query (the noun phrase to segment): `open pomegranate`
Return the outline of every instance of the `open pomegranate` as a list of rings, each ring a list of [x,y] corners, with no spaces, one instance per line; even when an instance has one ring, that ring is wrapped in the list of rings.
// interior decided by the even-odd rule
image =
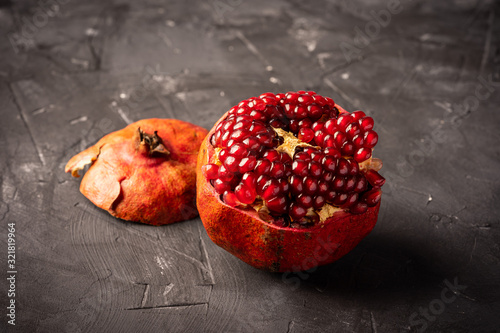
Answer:
[[[208,234],[214,242],[245,262],[257,268],[278,272],[306,270],[335,261],[353,249],[373,228],[377,219],[381,197],[381,188],[385,180],[378,172],[382,166],[382,161],[371,156],[378,139],[373,119],[361,111],[348,112],[334,103],[333,99],[311,92],[299,91],[278,94],[268,93],[241,102],[229,110],[215,125],[201,145],[197,169],[197,204],[199,213]]]
[[[90,165],[81,182],[79,191],[97,206],[108,211],[112,215],[122,219],[156,225],[162,225],[193,218],[198,215],[195,202],[196,163],[199,147],[207,131],[201,127],[175,119],[145,119],[131,124],[120,130],[106,135],[94,145],[72,157],[64,170],[79,178],[78,171]]]

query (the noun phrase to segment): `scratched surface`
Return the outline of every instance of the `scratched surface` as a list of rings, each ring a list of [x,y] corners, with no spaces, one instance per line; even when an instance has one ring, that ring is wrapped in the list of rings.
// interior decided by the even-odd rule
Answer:
[[[226,1],[67,1],[37,2],[4,0],[0,2],[0,259],[0,331],[16,332],[497,332],[500,328],[500,139],[500,8],[494,1],[480,0],[430,1],[346,1]],[[199,219],[164,227],[153,227],[117,220],[94,206],[78,192],[79,181],[62,172],[69,157],[94,143],[103,135],[145,117],[175,117],[209,128],[226,110],[240,100],[268,91],[281,92],[310,89],[330,97],[349,110],[362,109],[374,116],[380,139],[375,155],[385,160],[382,174],[388,178],[377,227],[355,250],[334,264],[307,273],[280,275],[257,271],[211,243]],[[16,222],[16,327],[7,324],[7,224]]]

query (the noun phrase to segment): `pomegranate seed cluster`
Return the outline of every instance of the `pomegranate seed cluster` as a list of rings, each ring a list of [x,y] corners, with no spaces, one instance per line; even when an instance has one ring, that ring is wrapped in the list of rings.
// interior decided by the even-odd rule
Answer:
[[[235,207],[251,206],[267,217],[268,221],[286,227],[304,228],[312,226],[320,221],[320,212],[326,205],[346,210],[353,214],[362,214],[371,206],[377,205],[381,197],[381,187],[386,181],[378,172],[381,166],[380,159],[371,159],[372,151],[378,140],[378,134],[373,130],[374,121],[362,111],[340,113],[333,100],[310,91],[298,91],[278,94],[268,93],[242,101],[228,111],[228,116],[218,124],[209,142],[217,152],[217,162],[202,166],[202,172],[226,204]]]

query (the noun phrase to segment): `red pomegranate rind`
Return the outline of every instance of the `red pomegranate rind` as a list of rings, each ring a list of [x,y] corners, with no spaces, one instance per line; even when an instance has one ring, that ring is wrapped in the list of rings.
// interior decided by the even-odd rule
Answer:
[[[200,144],[207,133],[205,129],[189,123],[173,119],[145,119],[129,125],[123,129],[109,134],[100,139],[95,145],[72,157],[66,166],[66,171],[78,177],[78,172],[84,165],[92,163],[81,182],[80,191],[97,206],[108,211],[112,215],[122,219],[156,225],[163,225],[194,218],[198,215],[195,204],[196,162]],[[138,147],[137,137],[139,128],[145,133],[156,133],[169,153],[166,157],[151,155]]]
[[[210,238],[218,245],[248,264],[260,269],[276,272],[283,272],[307,270],[314,267],[331,263],[339,259],[353,249],[373,228],[376,224],[380,203],[373,207],[369,207],[365,213],[358,215],[351,214],[341,211],[336,213],[321,224],[305,229],[283,228],[264,221],[259,216],[252,208],[244,209],[230,207],[220,200],[220,196],[202,173],[201,166],[215,162],[215,151],[209,141],[217,125],[227,117],[228,112],[214,126],[201,145],[198,161],[197,174],[197,205],[200,216]],[[338,106],[341,114],[346,111]]]

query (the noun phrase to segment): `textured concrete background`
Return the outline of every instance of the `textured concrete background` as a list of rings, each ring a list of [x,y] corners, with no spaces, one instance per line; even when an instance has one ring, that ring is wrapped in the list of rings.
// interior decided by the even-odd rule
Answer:
[[[500,328],[500,207],[500,158],[499,137],[500,43],[499,5],[487,0],[424,1],[394,0],[283,1],[218,0],[198,1],[81,1],[67,0],[17,1],[1,0],[0,9],[0,265],[0,332],[29,332],[498,332]],[[211,243],[199,219],[158,228],[117,220],[94,206],[78,192],[79,182],[63,172],[69,157],[96,142],[103,135],[145,117],[175,117],[209,128],[227,109],[239,101],[266,91],[281,92],[312,89],[333,99],[348,110],[362,109],[374,117],[380,140],[374,155],[384,160],[383,175],[387,177],[379,221],[373,232],[351,253],[334,264],[310,272],[288,275],[264,273],[248,266]],[[7,253],[9,223],[16,223],[16,297],[9,297]],[[7,308],[11,299],[16,301],[16,326],[8,325]]]

